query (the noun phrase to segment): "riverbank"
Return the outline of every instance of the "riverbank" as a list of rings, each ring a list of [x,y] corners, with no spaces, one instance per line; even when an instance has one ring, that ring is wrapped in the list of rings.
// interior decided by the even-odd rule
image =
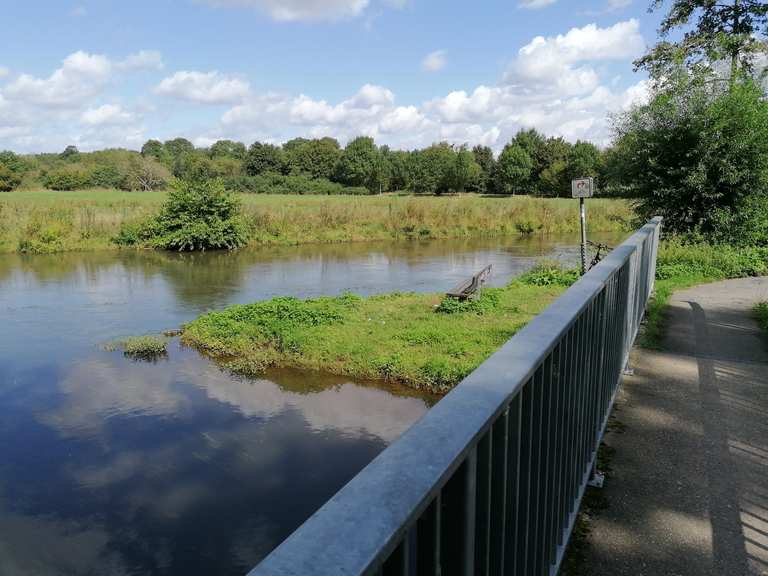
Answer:
[[[195,347],[212,356],[227,368],[249,375],[260,374],[267,367],[289,367],[368,379],[386,380],[433,392],[444,393],[452,388],[566,289],[576,277],[574,273],[549,269],[533,271],[501,288],[486,288],[477,300],[462,303],[444,299],[442,294],[397,293],[366,297],[350,295],[303,300],[282,297],[247,305],[236,305],[219,312],[205,314],[184,327],[182,342]]]
[[[250,235],[250,246],[348,242],[376,240],[429,239],[483,237],[537,233],[551,234],[576,232],[579,225],[574,201],[567,199],[550,199],[526,197],[483,197],[475,195],[461,195],[445,197],[403,195],[361,196],[311,196],[242,194],[243,213]],[[0,194],[0,252],[46,253],[81,250],[118,249],[112,240],[124,224],[136,224],[157,213],[166,196],[166,192],[126,192],[115,190],[90,190],[73,192],[23,191]],[[589,229],[594,232],[621,232],[631,229],[634,214],[628,200],[596,199],[589,202]]]

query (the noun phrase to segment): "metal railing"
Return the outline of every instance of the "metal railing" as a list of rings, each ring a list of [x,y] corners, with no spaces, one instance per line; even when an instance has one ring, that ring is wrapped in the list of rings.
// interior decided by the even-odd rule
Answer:
[[[549,575],[557,573],[590,475],[618,385],[653,286],[661,220],[657,217],[622,244],[502,347],[363,470],[251,572],[249,576],[450,575]]]

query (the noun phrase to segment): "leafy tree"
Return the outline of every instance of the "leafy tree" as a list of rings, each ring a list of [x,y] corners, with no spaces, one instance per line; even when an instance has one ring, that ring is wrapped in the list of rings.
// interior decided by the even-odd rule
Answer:
[[[321,138],[323,139],[302,140],[289,146],[286,152],[286,162],[289,174],[306,174],[316,178],[324,178],[329,179],[335,172],[336,165],[341,157],[339,142],[332,138]]]
[[[162,160],[164,157],[166,152],[163,143],[158,140],[150,139],[142,146],[141,151],[141,156],[149,156],[153,157],[157,160]]]
[[[498,190],[503,193],[512,193],[512,194],[524,192],[533,167],[533,161],[528,152],[521,145],[514,143],[509,143],[503,149],[499,157],[496,167],[496,185]]]
[[[212,145],[209,151],[210,156],[214,159],[225,158],[232,158],[240,160],[244,160],[246,156],[247,152],[245,145],[242,143],[229,140],[219,140]]]
[[[568,172],[571,180],[575,178],[590,177],[596,178],[599,177],[601,167],[602,157],[600,150],[593,143],[582,141],[578,141],[570,150],[568,161]]]
[[[527,193],[532,194],[538,192],[538,184],[539,176],[546,167],[544,149],[546,145],[546,138],[535,129],[519,130],[511,142],[518,145],[527,152],[532,161],[531,171],[529,176],[523,185]]]
[[[255,142],[249,147],[244,166],[246,174],[253,176],[269,172],[273,172],[278,173],[282,172],[285,164],[283,151],[278,147],[271,144],[263,144],[259,142]]]
[[[669,78],[671,71],[682,65],[691,70],[712,70],[713,65],[722,60],[730,62],[730,76],[732,83],[740,72],[751,71],[757,53],[765,51],[765,37],[768,32],[768,3],[761,0],[672,0],[670,10],[662,21],[659,31],[661,39],[647,54],[635,62],[636,67],[646,69],[655,80],[663,81]],[[686,30],[678,41],[668,40],[670,34],[680,29]],[[665,0],[652,0],[651,11],[665,5]]]
[[[441,194],[451,189],[452,180],[455,163],[455,151],[449,143],[441,142],[414,153],[412,168],[412,187],[416,193],[426,193]]]
[[[73,145],[68,145],[60,155],[59,154],[60,158],[67,160],[76,160],[79,156],[79,151],[77,147]]]
[[[626,114],[617,125],[617,153],[621,155],[621,177],[638,201],[638,210],[643,218],[658,214],[665,217],[665,230],[673,233],[700,234],[711,240],[743,244],[768,244],[768,107],[761,86],[749,79],[734,83],[729,90],[713,91],[710,85],[693,77],[677,78],[686,85],[669,87],[657,93],[650,103]]]
[[[247,232],[240,215],[241,206],[239,201],[232,193],[227,191],[220,179],[190,181],[178,180],[174,183],[160,214],[146,226],[140,235],[152,245],[163,249],[184,251],[214,249],[232,249],[245,245],[247,241]]]
[[[478,183],[482,174],[482,169],[476,161],[472,152],[465,146],[460,146],[455,152],[452,169],[449,176],[451,189],[459,192],[463,192],[470,188],[476,189]]]
[[[385,161],[388,165],[389,181],[389,188],[392,190],[405,190],[410,188],[411,184],[411,153],[405,151],[399,150],[392,151],[387,148],[382,150],[382,154]]]
[[[492,149],[487,146],[476,145],[472,150],[475,162],[478,164],[481,170],[480,176],[477,180],[476,191],[482,193],[493,193],[493,177],[495,170],[495,160]]]
[[[547,139],[540,151],[540,162],[542,169],[538,177],[537,189],[543,196],[562,196],[570,193],[570,180],[569,163],[572,145],[560,137],[556,138],[552,137]]]
[[[188,140],[184,138],[175,138],[164,143],[164,148],[172,160],[175,161],[179,159],[182,155],[195,152],[195,146]]]
[[[372,138],[360,136],[350,141],[345,148],[337,165],[336,178],[340,182],[350,186],[363,186],[374,192],[378,192],[381,184],[382,169],[381,155]]]

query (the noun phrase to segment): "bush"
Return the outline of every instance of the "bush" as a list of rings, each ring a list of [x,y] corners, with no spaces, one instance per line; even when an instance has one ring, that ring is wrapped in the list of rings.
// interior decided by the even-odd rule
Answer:
[[[18,187],[22,180],[26,167],[24,161],[11,151],[0,151],[0,191],[10,191]]]
[[[234,191],[246,193],[267,194],[325,195],[366,195],[371,193],[364,187],[350,187],[321,178],[316,179],[303,175],[283,175],[275,173],[266,173],[255,176],[243,176],[228,178],[225,182],[227,188]]]
[[[714,245],[703,243],[690,244],[677,239],[663,243],[660,247],[657,262],[656,277],[660,280],[682,277],[723,278],[733,278],[764,275],[768,273],[768,247],[736,248],[724,245]]]
[[[22,179],[21,175],[7,166],[0,163],[0,191],[5,192],[11,191],[18,187]]]
[[[89,184],[89,175],[80,167],[76,165],[62,167],[49,172],[43,177],[43,184],[45,188],[60,191],[68,191],[86,188]]]
[[[158,216],[142,224],[133,224],[123,227],[114,241],[119,244],[134,244],[141,242],[157,248],[179,250],[233,249],[245,245],[247,241],[246,228],[240,217],[240,202],[224,186],[220,180],[200,180],[188,181],[178,180],[173,183],[167,200]]]
[[[526,284],[536,286],[569,286],[576,282],[580,276],[579,270],[574,268],[563,268],[558,262],[542,262],[520,278],[520,281]]]

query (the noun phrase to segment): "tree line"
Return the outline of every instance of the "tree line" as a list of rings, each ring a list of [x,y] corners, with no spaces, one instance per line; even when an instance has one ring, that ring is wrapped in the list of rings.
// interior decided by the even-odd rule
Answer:
[[[393,191],[408,191],[424,194],[471,192],[483,194],[527,194],[543,196],[568,196],[572,177],[592,176],[609,185],[611,153],[583,140],[572,144],[562,138],[546,137],[534,129],[519,131],[497,156],[489,146],[455,145],[441,142],[422,149],[407,151],[377,145],[372,138],[363,136],[352,139],[343,148],[335,138],[295,138],[281,145],[258,142],[248,145],[230,140],[221,140],[206,148],[196,148],[188,139],[178,138],[162,142],[154,139],[146,142],[139,153],[126,150],[110,150],[82,153],[70,145],[62,153],[19,156],[7,151],[0,154],[0,190],[11,190],[21,185],[61,190],[88,188],[116,188],[128,190],[151,190],[165,188],[173,177],[184,179],[222,179],[229,189],[243,192],[332,193],[372,194]]]

